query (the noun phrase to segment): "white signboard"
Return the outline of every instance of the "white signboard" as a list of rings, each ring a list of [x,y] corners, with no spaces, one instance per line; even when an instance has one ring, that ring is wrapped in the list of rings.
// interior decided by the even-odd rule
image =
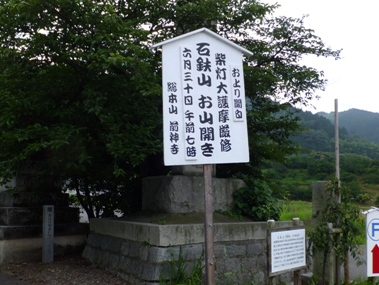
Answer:
[[[297,229],[295,230],[279,231],[275,231],[271,232],[271,253],[271,265],[270,272],[274,273],[301,268],[306,266],[306,254],[305,233],[305,229]]]
[[[180,165],[203,164],[232,163],[249,162],[249,155],[245,95],[241,48],[239,49],[233,44],[206,29],[202,29],[191,33],[157,45],[162,45],[163,59],[163,111],[164,159],[165,165]]]
[[[367,265],[367,277],[375,276],[379,276],[379,209],[368,210],[366,217],[366,236],[367,242],[366,240],[367,259],[366,263]]]

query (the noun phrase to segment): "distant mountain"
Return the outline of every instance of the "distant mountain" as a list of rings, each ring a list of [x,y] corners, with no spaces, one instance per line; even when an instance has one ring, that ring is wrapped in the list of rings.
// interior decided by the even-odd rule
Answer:
[[[292,138],[292,140],[300,145],[305,149],[319,151],[332,152],[334,149],[334,144],[332,140],[334,137],[334,126],[329,119],[325,117],[318,114],[313,114],[308,111],[304,112],[300,111],[300,112],[296,114],[301,120],[300,123],[306,129],[298,135]],[[347,135],[347,130],[340,130],[341,136],[346,137]]]
[[[358,136],[369,141],[379,143],[379,113],[377,113],[356,109],[349,109],[351,110],[341,112],[338,114],[339,122],[339,127],[346,129],[350,136]],[[320,112],[316,115],[322,116],[330,120],[334,125],[334,112],[328,113]]]
[[[347,153],[361,155],[373,159],[379,159],[379,131],[379,114],[372,113],[358,110],[350,110],[339,114],[339,147],[340,153]],[[296,114],[300,119],[300,124],[306,129],[291,139],[305,150],[312,150],[318,152],[335,152],[335,144],[334,140],[335,136],[334,117],[334,113],[321,113],[313,114],[309,111],[303,112],[301,111]],[[357,130],[355,134],[351,134],[352,126]],[[374,140],[378,138],[378,143]]]

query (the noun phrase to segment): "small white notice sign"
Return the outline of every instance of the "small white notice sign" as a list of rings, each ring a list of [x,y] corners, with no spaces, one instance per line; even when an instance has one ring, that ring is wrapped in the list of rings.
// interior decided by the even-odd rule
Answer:
[[[275,231],[271,232],[271,262],[270,273],[274,273],[301,268],[306,266],[306,257],[305,234],[305,229],[295,229],[297,230]]]

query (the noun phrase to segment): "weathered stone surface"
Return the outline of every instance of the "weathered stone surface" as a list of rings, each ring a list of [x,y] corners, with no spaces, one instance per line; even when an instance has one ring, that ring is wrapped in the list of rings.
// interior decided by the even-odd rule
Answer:
[[[130,222],[104,218],[102,219],[91,219],[91,231],[98,234],[106,235],[110,233],[115,237],[158,246],[166,246],[183,245],[201,243],[204,241],[204,224],[187,224],[177,225],[179,224],[162,225]],[[215,223],[214,226],[215,231],[214,236],[214,241],[232,241],[258,239],[264,239],[266,236],[266,222],[242,222],[240,223]],[[280,223],[278,226],[285,225],[290,226],[291,223]]]
[[[121,249],[122,241],[122,240],[112,237],[113,238],[108,238],[102,241],[101,248],[107,251],[109,251],[113,253],[119,253]]]
[[[313,217],[312,222],[312,226],[315,227],[321,223],[322,215],[318,213],[324,209],[328,202],[327,181],[319,181],[312,184],[312,215]],[[316,278],[320,278],[322,276],[323,268],[323,263],[322,265],[323,257],[323,252],[314,252],[313,274]],[[334,264],[330,264],[329,260],[327,260],[326,268],[333,266],[334,268]],[[328,269],[325,275],[329,276]],[[328,277],[325,278],[328,280]]]
[[[312,221],[316,226],[319,223],[321,219],[321,215],[317,215],[319,211],[322,211],[325,207],[328,201],[328,194],[326,190],[327,188],[327,182],[325,181],[317,181],[319,182],[314,182],[312,185],[312,216],[315,217]]]
[[[170,251],[165,247],[158,247],[152,246],[154,247],[150,247],[149,254],[148,262],[153,263],[167,262],[171,260],[172,256],[172,255],[176,256],[175,251],[179,252],[177,251],[179,250],[173,249]]]
[[[202,244],[190,244],[181,247],[182,253],[182,254],[186,259],[191,260],[195,260],[197,259],[204,254],[204,245]],[[176,258],[177,258],[179,253],[176,253],[177,254],[173,256]]]
[[[248,244],[247,249],[248,254],[251,255],[255,255],[262,254],[265,249],[262,245],[262,243],[257,242],[253,241],[253,242]]]
[[[121,254],[124,256],[129,256],[130,248],[130,243],[123,240],[122,241],[121,250]]]
[[[177,213],[200,212],[204,212],[204,177],[176,175],[178,176],[161,176],[145,178],[143,182],[142,199],[142,209],[145,210],[159,212]],[[232,207],[232,193],[245,185],[243,181],[238,179],[231,179],[213,178],[212,181],[213,187],[214,209],[222,211],[230,210]]]
[[[231,244],[225,247],[225,254],[230,256],[237,257],[241,257],[246,256],[246,246],[245,244],[241,244],[237,243],[238,244]]]
[[[96,226],[91,225],[92,231],[88,239],[88,243],[83,255],[92,262],[105,267],[118,274],[128,281],[136,285],[159,284],[159,278],[170,275],[170,263],[178,258],[180,253],[184,257],[188,270],[192,269],[195,262],[203,257],[204,243],[203,232],[189,231],[196,226],[180,225],[165,225],[143,224],[143,226],[158,229],[158,236],[166,238],[159,239],[159,244],[150,244],[137,240],[130,240],[120,236],[115,237],[113,232],[105,233],[103,230],[101,234],[95,232],[102,223],[110,224],[105,218],[100,222],[96,222]],[[259,223],[252,222],[250,223],[236,223],[240,225],[229,226],[229,224],[215,224],[215,228],[224,234],[219,234],[214,246],[216,270],[216,284],[224,284],[228,280],[244,284],[248,282],[254,282],[254,284],[268,284],[267,259],[267,223],[263,222]],[[98,256],[94,250],[96,246],[103,252],[107,247],[110,253],[111,247],[101,246],[109,238],[114,242],[116,238],[121,240],[121,249],[118,253],[118,266],[115,268],[116,260],[115,253],[101,255],[100,259],[104,258],[106,261],[97,260]],[[292,222],[276,222],[276,228],[289,228]],[[291,273],[274,278],[287,282],[291,280]],[[174,226],[176,227],[175,236],[168,238]],[[140,238],[139,236],[129,233],[124,236]],[[134,222],[130,229],[139,231]],[[117,221],[124,227],[126,222]],[[170,240],[174,244],[168,244]],[[197,225],[202,228],[203,224]],[[112,225],[110,229],[116,227]],[[150,231],[145,229],[145,233]]]
[[[143,183],[143,203],[142,207],[145,212],[131,220],[101,219],[92,219],[90,224],[91,232],[87,246],[111,253],[114,248],[106,245],[110,242],[102,241],[110,236],[113,244],[117,240],[121,240],[119,251],[111,254],[119,254],[118,267],[114,268],[116,258],[111,255],[104,255],[99,257],[107,259],[106,262],[98,261],[98,264],[109,264],[107,268],[115,272],[131,283],[138,285],[152,285],[159,284],[159,279],[163,276],[170,276],[170,266],[173,260],[177,260],[181,254],[189,271],[204,255],[204,214],[200,215],[204,208],[204,193],[203,177],[197,176],[179,176],[151,177],[145,179]],[[225,280],[229,280],[243,284],[252,281],[256,284],[268,284],[267,259],[267,222],[226,221],[222,219],[215,219],[213,223],[214,227],[214,249],[217,279],[217,284],[226,284]],[[243,181],[239,180],[213,178],[213,185],[214,209],[224,211],[231,209],[232,205],[232,193],[237,189],[244,186]],[[98,257],[92,250],[85,250],[82,255],[91,261]],[[275,228],[288,228],[292,226],[291,222],[279,222],[275,224]]]
[[[116,269],[117,268],[119,263],[120,255],[115,253],[111,253],[110,252],[108,261],[108,265],[107,267],[111,269],[112,271],[112,269]]]

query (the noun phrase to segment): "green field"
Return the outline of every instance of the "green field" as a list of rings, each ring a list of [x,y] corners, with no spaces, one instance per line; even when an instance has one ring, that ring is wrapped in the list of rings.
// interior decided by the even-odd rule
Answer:
[[[291,220],[296,217],[297,218],[304,222],[309,222],[312,218],[312,204],[311,202],[301,201],[286,201],[284,205],[282,215],[281,213],[280,219],[281,221],[290,220]]]

